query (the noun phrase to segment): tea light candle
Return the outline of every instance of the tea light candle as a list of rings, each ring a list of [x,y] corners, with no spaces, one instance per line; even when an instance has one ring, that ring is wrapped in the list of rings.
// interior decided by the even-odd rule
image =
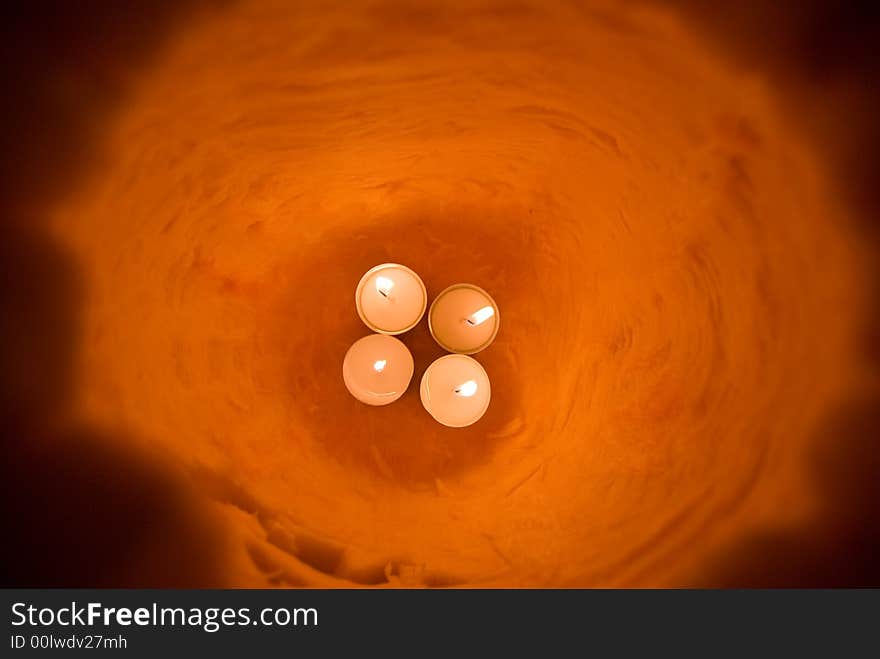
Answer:
[[[379,406],[390,404],[399,398],[406,390],[414,372],[414,362],[410,352],[402,342],[393,337],[381,334],[371,334],[356,341],[348,350],[343,360],[343,380],[350,393],[360,401],[370,405]]]
[[[488,376],[484,368],[474,359],[465,355],[451,354],[442,357],[434,361],[425,372],[421,380],[420,393],[422,403],[426,410],[441,424],[455,428],[469,426],[481,418],[487,409],[490,401],[491,389]]]
[[[468,284],[457,284],[447,288],[440,293],[431,305],[428,318],[430,332],[439,345],[447,351],[467,355],[476,353],[486,348],[495,338],[499,329],[500,319],[497,306],[489,294],[481,288]]]
[[[421,319],[427,307],[427,293],[421,278],[411,269],[399,264],[385,263],[374,267],[364,274],[356,288],[356,305],[359,316],[368,327],[376,332],[393,335],[405,332],[413,328]]]

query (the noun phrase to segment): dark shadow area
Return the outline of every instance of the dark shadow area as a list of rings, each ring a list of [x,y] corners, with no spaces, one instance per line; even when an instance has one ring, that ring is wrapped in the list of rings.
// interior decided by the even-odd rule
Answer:
[[[852,206],[866,245],[880,256],[880,102],[880,6],[876,2],[813,0],[780,3],[766,2],[706,3],[695,0],[667,0],[665,4],[680,8],[699,30],[737,65],[765,76],[773,85],[796,126],[811,138],[832,172],[843,198]],[[880,586],[880,441],[880,394],[875,387],[838,410],[814,438],[809,469],[814,478],[816,495],[822,500],[821,510],[811,523],[800,528],[781,530],[769,529],[732,546],[707,567],[703,585],[733,587],[839,587]],[[880,305],[872,313],[864,329],[864,363],[876,376],[880,371]],[[880,300],[879,272],[874,272],[875,299]]]
[[[811,0],[780,2],[751,1],[726,3],[708,3],[697,0],[657,0],[659,4],[680,8],[684,14],[705,36],[734,62],[767,78],[780,93],[789,116],[797,126],[812,134],[824,156],[833,163],[842,190],[858,208],[877,239],[880,205],[880,125],[876,118],[880,109],[880,52],[876,45],[880,32],[880,5],[862,0]]]
[[[816,491],[822,498],[819,512],[809,526],[787,530],[768,529],[730,547],[707,571],[704,584],[709,586],[762,588],[771,587],[880,587],[880,488],[880,445],[880,407],[874,398],[841,410],[818,438],[810,466],[816,485]]]
[[[77,340],[76,316],[82,293],[77,271],[67,255],[36,228],[23,223],[19,225],[12,223],[0,225],[0,349],[0,416],[7,424],[43,425],[54,412],[66,406],[72,384],[74,351]]]
[[[62,0],[42,0],[24,3],[6,3],[0,11],[0,58],[5,91],[0,138],[4,155],[0,162],[0,191],[5,221],[40,221],[45,205],[70,191],[100,162],[102,134],[107,124],[124,101],[132,75],[148,65],[166,40],[201,14],[227,5],[229,0],[138,0],[66,2]]]
[[[0,585],[7,587],[219,587],[227,584],[224,563],[216,548],[222,545],[221,531],[208,521],[198,501],[166,465],[133,448],[136,442],[132,438],[103,436],[91,430],[73,430],[68,433],[42,432],[39,428],[6,426],[0,474],[4,487],[3,518],[8,530],[2,543]]]
[[[4,110],[0,131],[0,314],[0,480],[4,485],[2,515],[5,525],[0,586],[218,586],[223,575],[213,556],[211,530],[195,511],[195,500],[168,468],[135,450],[131,438],[109,437],[88,428],[60,428],[72,394],[73,370],[78,341],[78,312],[83,292],[77,267],[41,228],[45,213],[56,200],[73,190],[100,163],[102,130],[124,100],[128,78],[151,57],[174,30],[199,10],[219,3],[183,1],[59,2],[10,3],[3,7],[0,47],[4,85]]]
[[[64,425],[63,410],[70,394],[79,292],[73,266],[48,240],[6,225],[0,245],[0,293],[4,309],[0,321],[3,378],[0,399],[2,415],[0,477],[5,491],[0,509],[7,531],[2,542],[0,585],[41,587],[84,586],[203,586],[222,583],[222,571],[212,555],[217,533],[197,515],[195,500],[172,472],[154,459],[137,452],[132,438],[103,436],[88,428],[59,429]]]

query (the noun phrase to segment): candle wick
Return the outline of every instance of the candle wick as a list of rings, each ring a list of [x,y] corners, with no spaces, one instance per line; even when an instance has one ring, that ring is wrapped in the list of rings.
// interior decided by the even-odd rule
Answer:
[[[457,387],[454,391],[455,394],[465,397],[471,397],[476,393],[477,389],[477,383],[473,380],[468,380]]]
[[[379,276],[376,280],[376,288],[377,292],[387,299],[390,299],[390,293],[394,286],[394,281],[387,277]]]
[[[485,306],[464,319],[466,323],[473,327],[481,324],[490,318],[494,316],[495,312],[493,306]]]

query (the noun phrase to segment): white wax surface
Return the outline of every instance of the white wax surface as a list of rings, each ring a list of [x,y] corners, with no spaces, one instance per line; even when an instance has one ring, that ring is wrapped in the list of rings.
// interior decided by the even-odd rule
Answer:
[[[371,334],[360,339],[351,346],[345,356],[343,364],[343,379],[350,393],[359,400],[367,404],[377,406],[386,405],[398,399],[406,390],[414,372],[414,362],[410,352],[402,342],[393,337],[381,334]]]
[[[459,284],[443,290],[432,305],[429,314],[429,320],[432,334],[441,347],[451,352],[466,354],[472,354],[485,348],[493,341],[499,325],[499,316],[498,309],[493,299],[483,289],[467,284]],[[477,324],[469,324],[467,320],[476,314]]]
[[[415,272],[399,264],[383,264],[368,271],[360,281],[356,294],[356,302],[359,315],[368,327],[378,332],[388,334],[397,334],[407,331],[417,324],[423,315],[427,305],[426,291],[423,282]]]
[[[424,407],[438,422],[451,427],[463,427],[473,424],[482,417],[489,405],[491,394],[491,388],[487,373],[477,361],[469,356],[454,354],[442,357],[434,361],[427,369],[421,380],[420,395]]]

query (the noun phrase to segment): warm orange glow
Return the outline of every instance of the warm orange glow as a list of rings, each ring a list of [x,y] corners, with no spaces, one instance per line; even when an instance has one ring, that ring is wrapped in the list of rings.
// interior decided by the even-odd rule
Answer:
[[[83,516],[116,533],[91,542],[108,549],[103,573],[67,553],[48,581],[84,574],[90,585],[321,586],[668,586],[861,583],[875,528],[877,373],[866,336],[877,327],[874,244],[846,184],[856,176],[835,154],[856,124],[781,61],[697,19],[690,3],[351,0],[340,10],[318,1],[243,0],[166,18],[171,28],[99,76],[95,55],[54,72],[38,97],[64,116],[42,141],[77,132],[80,141],[12,149],[16,158],[41,157],[27,197],[13,197],[16,223],[1,248],[24,284],[5,316],[11,443],[7,479],[29,494],[16,523],[33,537],[19,555],[37,555],[46,543],[30,511],[36,505],[72,525]],[[381,263],[406,263],[424,280],[429,300],[458,281],[486,287],[499,313],[481,302],[450,316],[458,329],[474,333],[491,318],[504,323],[491,345],[475,356],[491,378],[491,405],[479,421],[461,429],[442,426],[422,407],[419,384],[427,366],[445,353],[430,336],[426,319],[400,336],[416,363],[407,393],[390,405],[364,405],[347,391],[341,364],[350,345],[368,333],[353,300],[363,273]],[[386,307],[401,307],[402,284],[380,276],[365,290]],[[365,358],[361,372],[387,379],[397,362],[380,354]],[[445,387],[464,398],[478,393],[468,374]],[[167,567],[169,553],[185,565]]]

